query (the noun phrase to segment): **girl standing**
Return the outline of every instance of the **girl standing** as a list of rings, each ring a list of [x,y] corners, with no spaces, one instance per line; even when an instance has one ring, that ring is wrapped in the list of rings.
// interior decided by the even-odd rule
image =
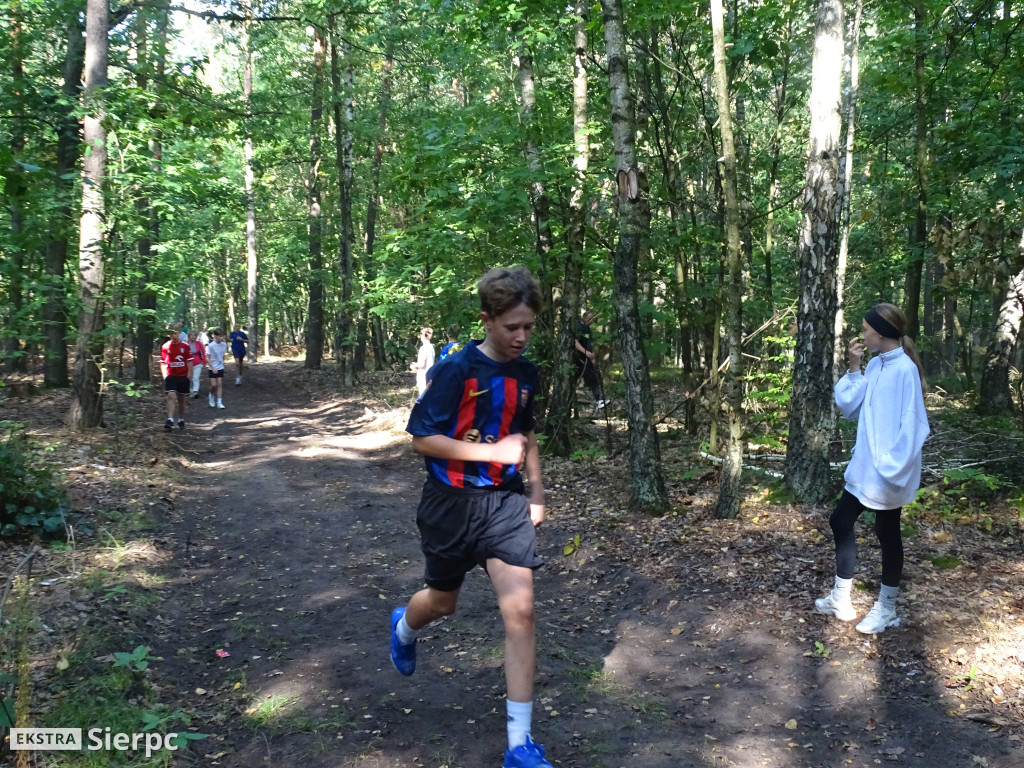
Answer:
[[[418,392],[418,397],[422,395],[427,386],[427,373],[434,364],[435,360],[435,351],[431,343],[432,335],[432,328],[428,327],[423,327],[420,334],[421,344],[418,353],[417,361],[410,366],[412,370],[416,372],[416,381]]]
[[[836,544],[836,582],[829,596],[815,600],[815,610],[849,622],[857,617],[850,597],[856,562],[855,522],[865,508],[876,512],[875,532],[881,548],[882,569],[880,596],[856,630],[871,635],[900,624],[895,607],[904,560],[900,518],[902,507],[916,498],[921,476],[922,446],[930,431],[924,405],[924,376],[914,343],[905,333],[906,319],[898,307],[883,302],[869,311],[862,322],[862,338],[852,340],[848,347],[849,370],[835,386],[834,397],[844,417],[857,420],[857,438],[845,476],[845,489],[829,521]],[[873,355],[863,375],[860,366],[866,350]]]

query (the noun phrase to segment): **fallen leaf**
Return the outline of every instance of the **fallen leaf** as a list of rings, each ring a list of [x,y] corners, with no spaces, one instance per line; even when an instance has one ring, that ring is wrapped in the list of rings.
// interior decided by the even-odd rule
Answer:
[[[791,730],[797,730],[798,724],[796,719],[789,719],[785,724],[785,728]]]

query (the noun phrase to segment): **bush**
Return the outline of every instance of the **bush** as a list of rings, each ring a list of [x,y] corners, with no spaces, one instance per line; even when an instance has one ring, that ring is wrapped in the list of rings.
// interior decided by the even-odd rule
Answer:
[[[22,439],[14,434],[9,434],[0,445],[0,537],[12,537],[29,533],[51,535],[63,529],[63,508],[65,504],[64,494],[54,483],[51,471],[32,460]]]

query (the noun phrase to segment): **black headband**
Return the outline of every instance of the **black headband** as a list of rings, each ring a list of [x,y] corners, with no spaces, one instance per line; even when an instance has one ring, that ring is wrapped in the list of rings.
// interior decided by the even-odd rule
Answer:
[[[899,330],[883,318],[878,312],[876,308],[872,308],[865,316],[864,319],[871,327],[883,337],[894,339],[899,339],[904,335]]]

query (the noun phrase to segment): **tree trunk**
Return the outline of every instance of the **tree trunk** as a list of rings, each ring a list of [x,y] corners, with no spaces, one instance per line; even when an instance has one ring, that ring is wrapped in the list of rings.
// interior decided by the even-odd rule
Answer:
[[[587,133],[588,85],[587,56],[588,41],[587,28],[589,5],[581,0],[577,0],[574,11],[576,17],[573,70],[573,126],[575,153],[573,163],[575,175],[569,201],[561,311],[558,317],[550,400],[546,415],[545,432],[548,437],[547,450],[558,456],[568,456],[572,451],[571,413],[576,382],[574,361],[575,331],[581,308],[582,264],[585,236],[584,185],[589,163],[589,139]]]
[[[339,343],[335,352],[342,370],[343,380],[346,386],[354,385],[354,350],[356,340],[353,336],[353,318],[356,308],[352,300],[354,274],[353,251],[354,239],[352,217],[353,157],[353,136],[351,130],[354,109],[352,97],[354,76],[351,63],[347,62],[343,95],[337,39],[332,16],[331,47],[332,99],[335,128],[336,167],[339,180],[339,203],[341,222],[339,249],[339,271],[342,287],[341,303],[337,315],[337,336]]]
[[[851,191],[853,172],[853,153],[856,123],[856,113],[859,83],[859,40],[864,0],[857,0],[852,36],[848,73],[849,85],[844,98],[847,126],[844,158],[841,167],[839,194],[839,203],[841,219],[841,236],[836,279],[836,297],[837,306],[834,330],[835,341],[833,381],[838,381],[846,364],[844,351],[846,346],[842,342],[844,330],[844,295],[849,239],[852,228],[851,209]]]
[[[919,308],[921,297],[922,274],[928,241],[927,220],[928,142],[927,92],[929,85],[926,69],[927,37],[924,0],[915,0],[914,8],[916,115],[915,138],[916,160],[917,203],[911,235],[910,256],[906,281],[905,312],[907,320],[906,334],[916,340],[919,333],[920,322]]]
[[[741,487],[742,459],[745,448],[742,423],[742,334],[743,256],[740,239],[740,215],[737,194],[737,158],[732,127],[726,57],[722,0],[711,0],[711,11],[714,53],[714,90],[719,113],[718,121],[722,143],[721,171],[725,204],[725,223],[729,277],[728,308],[729,367],[726,374],[725,395],[729,424],[729,434],[720,476],[719,494],[714,512],[716,518],[731,519],[738,516],[742,500]]]
[[[841,0],[818,0],[811,84],[809,153],[802,199],[803,216],[799,239],[800,287],[790,420],[790,430],[786,461],[786,483],[800,501],[818,503],[830,494],[829,448],[834,427],[833,378],[834,327],[836,308],[836,272],[839,241],[839,220],[838,169],[840,122],[839,106],[843,53],[843,9]]]
[[[136,326],[134,352],[134,379],[139,382],[148,382],[151,377],[151,364],[154,348],[157,301],[157,292],[154,287],[153,246],[160,242],[160,222],[158,212],[147,196],[141,196],[137,203],[137,208],[145,228],[137,244],[139,260],[139,276],[137,281],[139,318]],[[152,55],[156,62],[157,80],[162,81],[166,66],[166,47],[169,18],[169,11],[165,6],[158,10],[157,33]],[[149,66],[144,53],[147,44],[148,20],[141,8],[138,17],[140,73],[137,84],[140,91],[144,93],[150,87],[146,76]],[[162,158],[162,141],[158,133],[149,139],[148,145],[151,171],[154,178],[160,173]],[[155,92],[152,97],[154,105],[159,99]]]
[[[86,38],[83,103],[85,114],[84,140],[88,151],[83,159],[79,254],[80,307],[73,390],[74,394],[69,415],[69,424],[73,429],[82,430],[98,427],[102,422],[101,368],[104,345],[102,335],[104,308],[103,302],[105,245],[105,208],[103,192],[107,154],[106,142],[104,92],[107,82],[108,54],[108,12],[106,0],[88,0],[86,15]]]
[[[380,174],[387,127],[387,116],[390,108],[392,87],[391,73],[393,66],[393,60],[389,50],[385,63],[378,104],[377,135],[371,169],[371,183],[367,206],[367,217],[365,243],[365,278],[368,284],[372,284],[377,278],[376,262],[374,258],[375,232],[378,215],[380,198]],[[374,356],[375,371],[383,370],[386,360],[383,325],[380,316],[375,313],[368,313],[372,330],[371,339]]]
[[[72,225],[71,184],[65,177],[73,172],[79,158],[81,138],[81,126],[73,111],[83,74],[85,43],[80,22],[76,18],[68,24],[62,91],[64,98],[60,108],[55,167],[55,186],[58,202],[52,233],[46,248],[46,283],[43,313],[46,342],[44,365],[44,384],[48,387],[66,387],[69,375],[67,345],[68,327],[66,301],[66,272],[68,256],[68,241]]]
[[[253,77],[251,39],[250,31],[252,20],[252,6],[247,2],[244,8],[246,19],[243,25],[244,76],[243,91],[245,110],[245,136],[244,159],[245,164],[244,177],[246,204],[247,301],[247,334],[249,339],[247,348],[251,359],[257,359],[259,347],[258,300],[259,296],[258,275],[258,264],[256,244],[256,211],[254,181],[254,155],[252,123],[252,103]]]
[[[6,257],[12,261],[7,270],[6,303],[6,316],[0,330],[2,338],[4,370],[9,373],[25,369],[24,353],[21,344],[21,331],[23,327],[22,309],[24,304],[25,288],[23,279],[26,273],[24,234],[24,217],[28,184],[25,178],[27,171],[16,163],[11,163],[8,169],[0,169],[5,178],[4,196],[9,203],[9,221],[11,241],[15,246]],[[21,4],[16,1],[10,6],[9,35],[11,70],[9,88],[12,95],[19,99],[24,99],[26,83],[24,79],[23,60],[27,53],[23,49]],[[21,155],[26,143],[24,119],[20,116],[8,117],[10,124],[10,156],[17,160]]]
[[[541,392],[548,393],[552,376],[551,364],[555,356],[552,346],[554,342],[554,311],[550,270],[550,254],[552,245],[550,212],[551,204],[547,193],[536,128],[533,118],[533,111],[536,104],[533,59],[525,44],[520,40],[516,61],[518,65],[518,80],[522,99],[521,120],[523,127],[522,147],[529,172],[529,182],[528,191],[533,213],[534,231],[534,244],[538,267],[537,271],[545,297],[544,306],[537,318],[537,331],[533,340],[534,353],[540,373]],[[544,397],[538,404],[538,421],[544,422],[548,398]]]
[[[1002,295],[995,326],[986,354],[986,360],[982,376],[979,394],[978,412],[984,415],[998,415],[1013,412],[1013,404],[1009,384],[1009,371],[1014,349],[1024,313],[1024,269],[1005,281],[1001,281]],[[1024,255],[1024,234],[1018,251]]]
[[[314,28],[312,102],[310,128],[310,161],[306,184],[308,207],[307,220],[309,264],[310,274],[309,283],[308,314],[306,328],[306,351],[304,367],[308,369],[319,369],[322,363],[324,340],[324,299],[325,295],[323,263],[323,217],[321,205],[321,164],[322,160],[321,139],[323,116],[324,70],[325,64],[325,39],[319,27]]]
[[[639,255],[650,235],[650,212],[644,197],[647,193],[642,173],[635,156],[635,135],[631,95],[628,78],[627,55],[621,0],[601,0],[605,30],[610,92],[611,115],[618,194],[618,238],[613,257],[614,298],[619,329],[619,342],[627,388],[626,398],[630,456],[629,461],[632,501],[635,507],[653,514],[663,512],[667,505],[657,432],[653,419],[653,403],[647,358],[640,333],[641,326],[637,297],[637,275]]]

